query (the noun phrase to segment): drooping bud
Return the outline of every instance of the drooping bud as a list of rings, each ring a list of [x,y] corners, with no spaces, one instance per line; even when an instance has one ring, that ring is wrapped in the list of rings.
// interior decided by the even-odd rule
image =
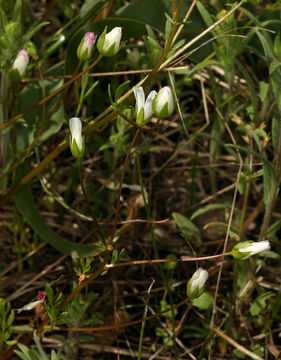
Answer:
[[[187,284],[187,294],[188,298],[193,299],[199,297],[203,292],[205,287],[205,283],[209,276],[207,271],[201,268],[199,268],[193,275]]]
[[[21,50],[18,54],[12,66],[12,70],[17,70],[19,74],[20,78],[22,78],[26,70],[29,60],[29,56],[27,51],[25,50]]]
[[[70,146],[73,156],[79,159],[83,157],[85,150],[85,145],[82,134],[82,124],[79,118],[75,117],[74,117],[69,120],[70,134],[71,132]]]
[[[137,116],[136,121],[139,126],[143,126],[147,123],[149,122],[153,115],[152,103],[157,93],[154,89],[149,94],[146,100],[145,101],[145,96],[144,92],[143,87],[134,87],[133,89],[136,101],[136,114]]]
[[[255,255],[264,251],[270,250],[270,243],[267,239],[263,241],[256,242],[252,241],[247,241],[236,244],[233,248],[229,254],[233,256],[236,259],[244,260],[249,258],[251,256]]]
[[[84,36],[79,45],[77,49],[77,56],[79,60],[84,61],[88,60],[91,56],[93,52],[94,48],[94,45],[96,41],[97,37],[93,32],[87,32]]]
[[[158,93],[153,102],[153,110],[156,116],[160,118],[166,118],[170,116],[174,111],[175,108],[174,101],[171,88],[168,86],[164,86]]]
[[[107,26],[104,31],[100,37],[97,43],[97,46],[98,50],[102,56],[109,57],[113,56],[119,51],[120,47],[120,43],[122,35],[122,27],[116,27],[112,29],[109,33],[106,33],[107,29]]]

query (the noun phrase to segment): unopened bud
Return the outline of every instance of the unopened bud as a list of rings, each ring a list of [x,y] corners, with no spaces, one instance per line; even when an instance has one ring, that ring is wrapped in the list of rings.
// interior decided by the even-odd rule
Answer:
[[[27,51],[25,50],[21,50],[18,54],[13,64],[12,69],[13,70],[17,70],[21,79],[23,76],[26,70],[29,60],[29,56]]]
[[[94,48],[94,45],[96,41],[97,37],[93,32],[87,32],[84,36],[79,45],[77,49],[77,58],[78,56],[79,60],[84,61],[88,60],[91,56],[93,52]]]
[[[160,118],[166,118],[173,114],[175,108],[174,101],[171,88],[168,86],[164,86],[158,93],[153,102],[153,110],[156,116]]]
[[[187,284],[187,296],[191,299],[193,299],[199,297],[203,292],[205,287],[205,283],[209,276],[207,271],[201,268],[199,268],[193,275]]]
[[[231,251],[230,254],[231,255],[236,259],[244,260],[247,259],[251,256],[255,255],[264,251],[270,250],[270,244],[268,240],[267,240],[257,242],[251,241],[247,241],[236,244]]]
[[[83,157],[85,150],[85,145],[82,134],[82,124],[79,118],[75,117],[74,117],[69,120],[70,133],[71,133],[70,145],[71,151],[74,157],[79,159]]]
[[[116,27],[112,29],[109,33],[106,33],[107,29],[107,26],[104,31],[100,37],[99,38],[97,45],[98,50],[102,56],[109,57],[113,56],[119,51],[120,47],[120,43],[122,35],[122,28],[120,27]]]

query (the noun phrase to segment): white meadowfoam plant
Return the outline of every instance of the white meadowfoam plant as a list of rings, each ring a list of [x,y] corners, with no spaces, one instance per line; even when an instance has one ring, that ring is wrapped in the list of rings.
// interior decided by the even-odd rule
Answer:
[[[247,241],[236,244],[233,248],[229,254],[233,256],[234,258],[238,259],[243,260],[247,259],[252,256],[260,253],[266,251],[270,250],[270,243],[267,239],[263,241],[256,242],[252,241]]]
[[[143,87],[139,86],[141,87],[134,87],[133,89],[136,101],[136,121],[139,126],[143,126],[149,122],[153,115],[152,103],[157,94],[156,90],[152,90],[149,94],[146,100],[145,101],[145,96],[144,92]]]
[[[152,104],[154,113],[158,118],[166,118],[170,116],[171,116],[175,109],[175,106],[172,91],[170,87],[169,86],[165,86],[159,91],[157,95],[154,99]]]
[[[70,135],[71,133],[70,144],[71,151],[73,155],[73,156],[79,159],[82,158],[85,152],[85,143],[82,134],[82,124],[80,119],[76,117],[74,117],[69,120]]]
[[[188,298],[193,299],[198,297],[204,292],[206,280],[207,280],[209,275],[207,271],[201,268],[199,268],[193,275],[187,284],[187,294]]]
[[[98,42],[97,43],[97,47],[99,52],[102,56],[109,57],[116,55],[120,48],[120,44],[122,35],[122,27],[116,27],[112,29],[108,34],[107,31],[107,26],[104,31],[99,38]]]

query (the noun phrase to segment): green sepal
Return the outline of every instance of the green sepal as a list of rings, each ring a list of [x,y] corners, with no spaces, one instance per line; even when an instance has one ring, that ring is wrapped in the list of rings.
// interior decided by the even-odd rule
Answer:
[[[100,36],[97,43],[97,48],[100,54],[103,55],[104,55],[103,52],[103,48],[105,40],[105,38],[107,31],[107,26],[106,26],[103,32]]]
[[[85,142],[83,137],[82,146],[82,150],[80,151],[78,147],[75,139],[73,139],[73,144],[70,137],[70,147],[72,154],[75,158],[80,159],[84,156],[85,150]]]
[[[111,57],[115,55],[116,55],[119,50],[119,48],[115,53],[115,43],[113,43],[107,50],[106,52],[102,53],[101,54],[105,57]]]
[[[138,114],[136,119],[136,123],[140,126],[144,126],[145,123],[144,118],[144,108],[142,107]]]
[[[152,104],[153,111],[155,115],[159,118],[166,118],[170,116],[168,109],[168,102],[165,103],[165,104],[159,112],[157,112],[156,105],[156,100],[157,96],[156,96],[153,101]]]
[[[80,61],[84,61],[83,62],[88,60],[91,56],[94,50],[94,45],[93,45],[91,50],[89,54],[88,53],[88,49],[85,49],[83,53],[81,55],[81,49],[83,44],[85,40],[83,37],[82,40],[81,40],[79,45],[77,49],[77,56]]]
[[[12,69],[11,71],[10,69],[9,76],[11,83],[15,83],[16,84],[20,83],[21,79],[21,77],[18,70],[16,69]]]
[[[190,279],[187,284],[187,295],[189,299],[193,299],[199,297],[204,291],[204,286],[202,290],[203,291],[199,291],[199,285],[195,287],[191,293],[190,289],[192,284],[192,280]]]
[[[246,248],[250,246],[254,241],[247,241],[243,242],[236,244],[233,248],[229,253],[229,255],[233,256],[236,259],[241,259],[239,260],[247,259],[251,251],[245,252],[240,252],[240,249]]]

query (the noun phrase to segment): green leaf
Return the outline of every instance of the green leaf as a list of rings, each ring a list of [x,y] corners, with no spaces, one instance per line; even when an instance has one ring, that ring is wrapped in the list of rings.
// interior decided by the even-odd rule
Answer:
[[[257,297],[253,303],[250,308],[250,312],[252,316],[257,316],[262,311],[266,308],[266,301],[272,296],[274,296],[274,293],[270,291],[268,291]]]
[[[260,81],[260,94],[262,102],[264,102],[266,100],[269,90],[269,84],[263,81]]]
[[[17,0],[14,7],[13,12],[13,21],[16,22],[20,23],[21,19],[22,7],[22,0]]]
[[[263,173],[264,191],[264,201],[266,206],[268,205],[271,199],[273,194],[272,192],[275,186],[274,185],[274,176],[273,178],[271,169],[266,162],[263,162]]]
[[[271,129],[272,135],[272,142],[274,150],[274,156],[276,159],[278,154],[279,148],[279,143],[281,135],[281,124],[280,117],[278,116],[273,116],[272,123],[272,131]],[[280,103],[280,107],[281,109],[281,105]]]
[[[71,253],[76,251],[79,256],[87,257],[101,254],[104,250],[104,246],[100,243],[92,244],[82,244],[76,243],[66,239],[60,235],[56,233],[50,228],[46,225],[43,218],[39,212],[34,202],[32,195],[30,183],[28,183],[20,189],[15,193],[15,199],[18,209],[34,231],[45,241],[52,246],[58,250],[66,254],[71,255]],[[23,165],[18,168],[16,174],[16,180],[18,180],[25,175],[29,167],[27,160]]]
[[[226,204],[209,204],[199,209],[193,213],[190,219],[192,220],[200,215],[201,215],[209,211],[216,210],[228,209],[232,207],[231,206]]]
[[[191,242],[194,243],[199,246],[202,242],[200,232],[198,228],[189,219],[182,215],[178,213],[175,212],[171,214],[182,232],[183,235],[186,240]]]
[[[24,116],[25,126],[17,126],[17,148],[19,153],[27,148],[34,139],[38,131],[39,127],[42,127],[42,131],[38,141],[44,141],[54,134],[58,132],[62,125],[64,120],[64,111],[62,101],[59,105],[56,111],[51,115],[52,110],[58,100],[60,95],[59,94],[47,103],[45,116],[42,120],[42,108],[40,107],[30,112]],[[19,96],[18,104],[18,113],[23,112],[41,100],[43,96],[42,91],[42,84],[40,80],[26,85]],[[63,80],[57,79],[45,80],[44,83],[46,94],[49,94],[53,92],[63,85]],[[41,122],[45,122],[44,126]]]
[[[13,323],[15,316],[14,311],[12,310],[8,318],[6,323],[6,327],[10,327]]]
[[[212,295],[206,292],[203,292],[200,296],[192,300],[192,305],[196,307],[200,310],[206,310],[213,304],[214,298]]]
[[[274,235],[275,235],[277,231],[281,228],[281,219],[278,220],[271,225],[268,229],[266,233],[266,237],[270,238]]]
[[[120,85],[119,85],[115,92],[115,103],[117,102],[120,97],[121,97],[128,87],[130,82],[130,80],[124,82]]]
[[[167,270],[173,270],[177,265],[177,263],[175,262],[167,262],[163,264],[163,267]],[[166,259],[175,259],[178,257],[173,253],[168,254],[165,258]]]
[[[46,282],[45,288],[46,294],[48,299],[51,304],[53,299],[54,294],[53,290],[49,284],[47,283]]]
[[[246,355],[242,352],[237,349],[234,349],[233,352],[237,357],[241,359],[245,359]]]
[[[208,28],[209,27],[214,23],[214,21],[210,14],[200,1],[199,1],[195,3],[199,12],[204,21]]]
[[[13,333],[18,333],[31,332],[35,330],[30,326],[26,325],[16,325],[18,326],[13,326]]]

